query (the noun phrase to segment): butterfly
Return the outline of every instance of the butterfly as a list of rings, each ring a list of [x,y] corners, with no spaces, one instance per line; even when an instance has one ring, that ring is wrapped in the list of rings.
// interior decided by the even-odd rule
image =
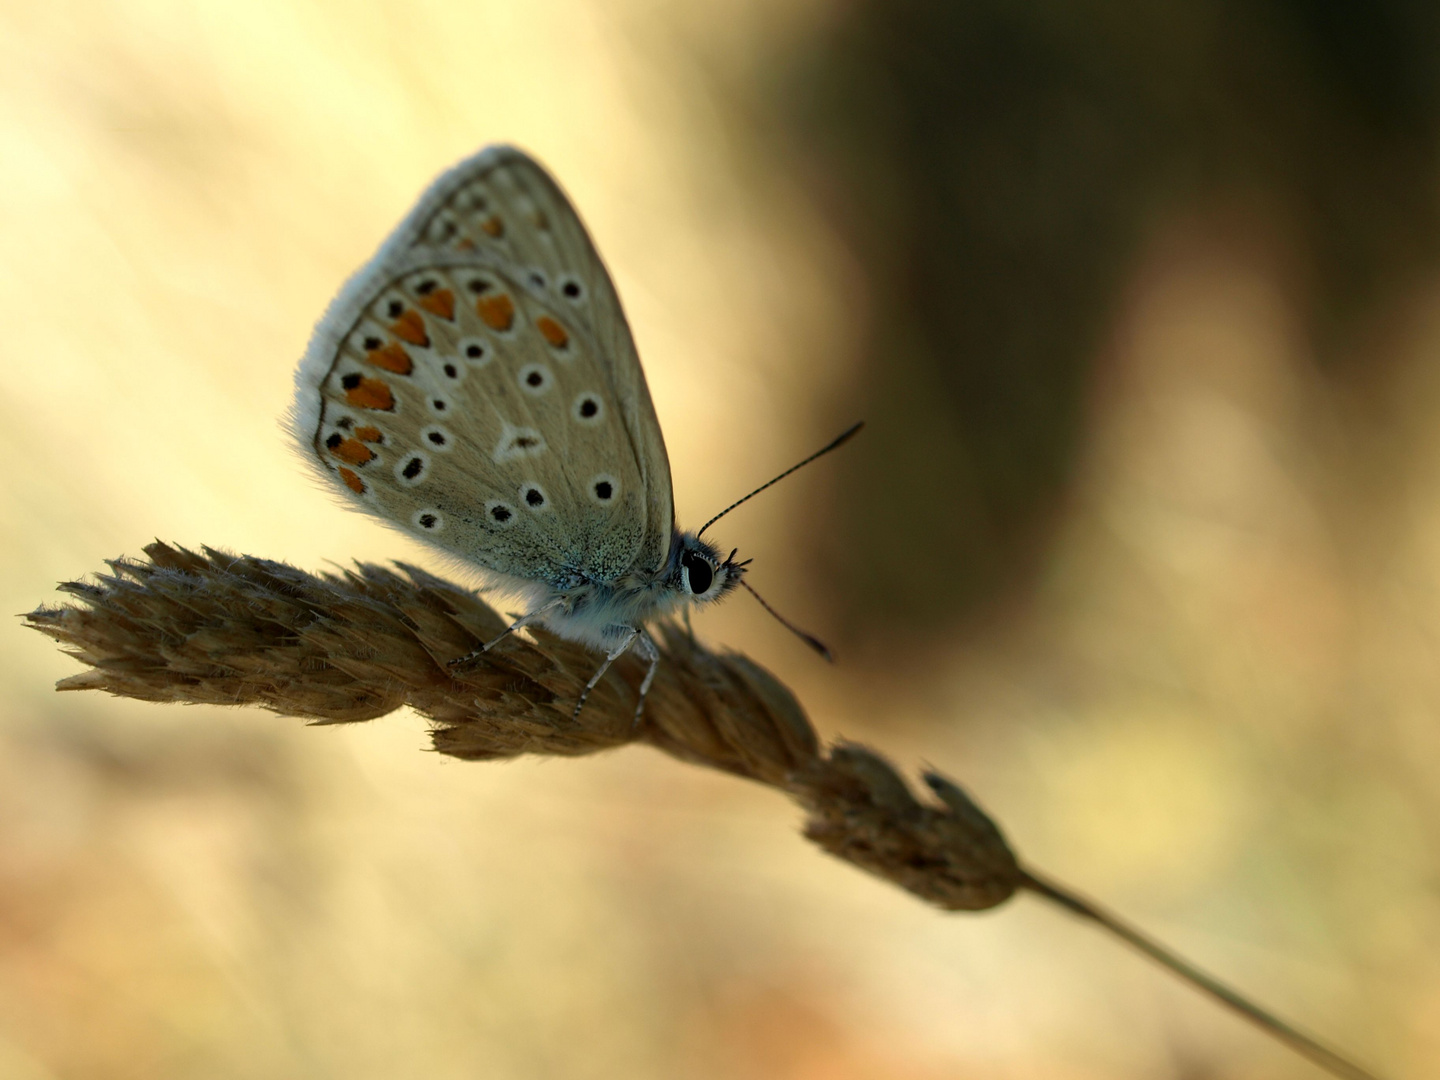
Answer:
[[[531,623],[603,652],[605,658],[578,698],[575,715],[611,664],[634,646],[648,663],[636,710],[637,723],[660,657],[645,625],[694,605],[716,602],[742,584],[747,564],[700,538],[719,515],[693,534],[675,526],[669,460],[636,347],[613,282],[572,204],[549,174],[522,150],[494,145],[461,162],[435,180],[370,261],[349,280],[318,323],[299,368],[289,425],[305,456],[353,505],[428,542],[480,571],[490,588],[519,598],[526,611],[480,652]]]

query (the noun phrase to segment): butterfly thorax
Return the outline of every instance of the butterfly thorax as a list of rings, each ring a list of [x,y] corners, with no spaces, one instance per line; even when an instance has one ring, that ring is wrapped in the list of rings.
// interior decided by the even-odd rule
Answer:
[[[608,650],[648,622],[674,615],[688,605],[717,601],[739,584],[745,565],[720,555],[717,549],[689,533],[674,532],[667,559],[658,571],[632,571],[612,581],[585,581],[575,587],[552,590],[534,609],[539,621],[564,638]]]

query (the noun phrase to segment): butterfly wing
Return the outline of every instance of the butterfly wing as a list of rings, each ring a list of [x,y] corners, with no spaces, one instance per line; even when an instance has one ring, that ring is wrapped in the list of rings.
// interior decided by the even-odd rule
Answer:
[[[344,289],[319,325],[299,371],[292,425],[309,458],[365,509],[492,571],[564,589],[588,580],[612,580],[631,570],[659,570],[667,555],[674,526],[668,460],[634,344],[613,284],[576,213],[558,187],[538,165],[516,149],[495,146],[463,162],[436,181],[372,260]]]

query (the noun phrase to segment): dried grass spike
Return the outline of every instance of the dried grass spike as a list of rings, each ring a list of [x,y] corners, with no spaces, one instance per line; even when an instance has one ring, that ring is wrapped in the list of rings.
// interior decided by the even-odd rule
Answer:
[[[794,696],[765,670],[739,654],[710,652],[676,626],[657,627],[662,661],[640,726],[632,721],[644,664],[633,653],[617,660],[577,720],[572,705],[597,663],[590,651],[539,629],[511,637],[462,668],[450,667],[508,624],[477,595],[406,564],[392,569],[364,563],[340,573],[313,575],[281,563],[205,548],[199,553],[157,542],[145,548],[149,561],[118,559],[93,582],[61,585],[72,604],[35,610],[25,618],[91,669],[58,682],[60,690],[96,689],[142,700],[254,705],[321,724],[369,720],[408,704],[432,721],[434,749],[457,758],[484,760],[535,754],[578,756],[641,741],[686,761],[765,783],[790,793],[809,813],[804,834],[824,849],[947,910],[980,910],[1001,904],[1022,887],[1098,924],[1339,1077],[1372,1080],[1365,1072],[1274,1017],[1106,912],[1021,866],[998,827],[959,786],[933,770],[922,775],[937,803],[923,802],[886,758],[857,743],[840,743],[823,755],[815,731]]]

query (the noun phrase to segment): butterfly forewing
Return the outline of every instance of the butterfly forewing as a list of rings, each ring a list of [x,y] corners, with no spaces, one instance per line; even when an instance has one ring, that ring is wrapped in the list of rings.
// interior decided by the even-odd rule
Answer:
[[[671,532],[668,464],[629,332],[610,281],[572,209],[542,171],[519,152],[492,149],[440,178],[372,263],[347,286],[318,329],[300,373],[295,426],[317,461],[367,509],[489,569],[562,589],[663,564]]]

